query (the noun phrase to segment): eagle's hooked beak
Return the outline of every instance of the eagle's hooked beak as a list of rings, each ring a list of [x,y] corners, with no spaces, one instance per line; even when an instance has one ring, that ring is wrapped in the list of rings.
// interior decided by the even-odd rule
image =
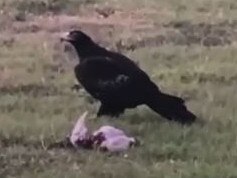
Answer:
[[[72,39],[70,36],[69,32],[63,32],[65,33],[61,33],[60,36],[60,40],[61,42],[65,41],[70,42]]]

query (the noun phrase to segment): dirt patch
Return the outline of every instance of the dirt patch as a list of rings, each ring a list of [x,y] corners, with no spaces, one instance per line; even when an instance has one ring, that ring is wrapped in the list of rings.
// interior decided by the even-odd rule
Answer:
[[[125,11],[108,7],[96,7],[94,8],[88,9],[88,11],[85,10],[76,15],[51,15],[47,14],[39,16],[33,16],[28,14],[23,18],[26,20],[17,20],[14,15],[10,14],[6,14],[0,18],[0,25],[1,23],[0,31],[4,33],[21,34],[23,33],[30,34],[32,33],[37,35],[38,32],[44,32],[51,33],[52,35],[72,29],[79,29],[84,31],[94,38],[94,40],[106,46],[111,46],[111,41],[115,41],[119,38],[127,37],[135,35],[141,32],[148,31],[154,29],[153,21],[146,18],[146,14],[149,13],[149,10],[145,10]]]
[[[86,11],[74,16],[64,15],[52,15],[30,16],[26,18],[26,21],[15,21],[11,23],[4,23],[5,27],[1,28],[17,34],[22,33],[30,33],[37,34],[37,32],[46,32],[52,35],[72,29],[79,29],[84,31],[92,37],[97,42],[105,47],[118,51],[129,50],[133,50],[137,48],[144,47],[160,46],[165,44],[184,45],[190,45],[195,44],[209,47],[212,46],[218,46],[229,45],[237,41],[237,21],[231,21],[233,22],[226,21],[216,24],[200,23],[196,24],[188,21],[174,22],[170,22],[166,24],[158,24],[148,18],[147,14],[152,13],[148,10],[143,9],[132,11],[123,11],[119,9],[114,9],[109,7],[105,8],[97,8],[89,9],[90,15]],[[7,44],[12,42],[11,40],[2,42]]]
[[[230,22],[226,21],[220,23],[214,24],[210,24],[204,23],[194,24],[190,22],[186,21],[182,22],[172,22],[164,26],[167,28],[172,28],[178,31],[179,34],[184,38],[182,43],[187,44],[200,44],[206,46],[215,46],[229,44],[232,42],[237,40],[237,21]]]
[[[216,24],[209,24],[203,23],[197,24],[193,24],[190,22],[172,22],[168,24],[163,25],[163,33],[161,34],[158,33],[156,27],[149,33],[140,38],[140,40],[132,39],[128,40],[123,44],[119,41],[116,46],[120,49],[131,50],[142,47],[147,47],[158,46],[166,44],[183,45],[190,45],[194,44],[208,47],[213,46],[220,46],[229,45],[237,41],[237,21],[229,22],[225,22],[220,23]],[[157,29],[161,29],[160,25]]]
[[[99,27],[106,28],[110,28],[114,27],[119,28],[130,28],[132,29],[140,27],[148,27],[151,22],[145,18],[145,13],[141,11],[130,12],[126,12],[109,8],[97,8],[88,10],[92,13],[88,14],[83,13],[76,15],[53,15],[29,16],[26,21],[19,21],[15,20],[10,28],[9,24],[4,24],[5,26],[9,26],[10,30],[17,33],[32,32],[42,31],[57,32],[74,28],[89,28],[93,30],[94,26],[94,31],[98,31]]]

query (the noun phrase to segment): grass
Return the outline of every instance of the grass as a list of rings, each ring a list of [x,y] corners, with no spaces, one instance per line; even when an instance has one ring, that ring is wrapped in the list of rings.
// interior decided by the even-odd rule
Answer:
[[[30,13],[38,15],[41,14],[50,12],[52,13],[56,13],[63,12],[70,13],[74,12],[75,13],[78,9],[78,7],[83,6],[81,5],[95,3],[95,1],[93,0],[69,0],[65,1],[61,0],[38,0],[40,1],[34,0],[21,0],[19,1],[7,0],[1,2],[1,7],[6,8],[14,9],[16,12],[21,13]]]
[[[103,178],[131,177],[152,178],[160,177],[169,178],[203,178],[237,178],[236,166],[237,162],[236,140],[237,116],[236,106],[237,102],[236,90],[237,84],[236,60],[237,56],[235,32],[237,28],[234,24],[237,4],[234,0],[225,0],[191,1],[186,0],[180,1],[169,0],[149,1],[139,0],[135,3],[110,0],[106,6],[118,7],[126,4],[125,13],[133,12],[136,16],[136,7],[147,12],[154,12],[150,9],[160,11],[154,14],[146,13],[142,15],[157,25],[152,29],[145,29],[125,28],[112,31],[112,37],[108,43],[113,44],[124,35],[136,39],[141,33],[146,39],[146,34],[150,36],[161,27],[162,32],[169,34],[169,30],[177,30],[162,25],[172,22],[180,22],[187,21],[193,24],[201,22],[208,24],[230,21],[229,27],[223,27],[232,35],[231,42],[225,45],[207,46],[197,43],[193,44],[165,43],[153,46],[148,43],[144,46],[137,47],[133,50],[122,49],[124,53],[139,63],[140,67],[146,71],[162,90],[186,98],[188,107],[203,120],[189,127],[183,127],[175,123],[169,122],[154,113],[144,105],[132,110],[128,110],[118,119],[105,117],[98,119],[93,117],[98,108],[98,104],[82,89],[79,94],[70,90],[75,81],[71,63],[57,39],[58,32],[69,29],[66,25],[57,30],[51,31],[46,28],[47,24],[37,32],[22,30],[18,20],[12,20],[10,14],[19,8],[11,4],[15,1],[1,1],[1,6],[10,13],[0,16],[1,27],[0,46],[0,163],[0,177],[8,178],[17,177],[27,178],[34,177],[43,178],[49,177],[68,178],[83,177],[88,178],[92,177]],[[90,151],[79,150],[75,151],[59,149],[49,150],[44,149],[47,145],[65,137],[76,120],[85,110],[90,110],[89,120],[93,128],[108,123],[122,128],[132,135],[139,138],[143,143],[140,147],[129,150],[127,159],[122,155],[111,155]],[[87,26],[87,24],[78,24],[90,32],[97,28],[101,31],[109,30],[103,24],[99,26]],[[20,23],[26,26],[32,21],[37,24],[37,16],[26,13],[26,20]],[[70,15],[74,10],[70,11],[70,6],[80,1],[70,1],[68,13],[61,9],[54,16],[60,18],[62,14]],[[100,40],[109,34],[93,34]],[[44,15],[49,8],[39,14]],[[19,1],[19,3],[30,3],[27,1]],[[217,13],[222,11],[222,15],[218,17]],[[83,5],[85,9],[88,5]],[[6,21],[9,17],[11,21]]]

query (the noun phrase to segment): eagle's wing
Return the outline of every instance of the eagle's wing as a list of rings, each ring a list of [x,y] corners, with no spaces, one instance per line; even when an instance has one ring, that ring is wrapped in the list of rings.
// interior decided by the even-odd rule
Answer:
[[[98,95],[105,93],[109,94],[110,93],[114,93],[118,91],[126,91],[127,88],[132,85],[134,79],[129,74],[126,70],[117,65],[108,57],[90,57],[92,58],[87,58],[78,65],[75,69],[75,74],[77,78],[84,86],[87,89],[91,92]]]

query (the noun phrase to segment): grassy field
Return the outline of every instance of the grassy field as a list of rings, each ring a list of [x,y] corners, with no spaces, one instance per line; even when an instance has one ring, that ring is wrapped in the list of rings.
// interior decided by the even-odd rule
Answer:
[[[237,178],[237,153],[237,97],[236,93],[237,81],[237,0],[132,0],[110,0],[106,2],[102,0],[38,0],[22,0],[18,1],[10,0],[0,0],[0,178],[29,178],[33,177],[40,178],[74,178],[78,177],[89,178],[117,178],[122,177],[155,178],[159,177],[170,178]],[[99,105],[82,89],[78,92],[71,91],[70,87],[76,82],[73,72],[73,65],[76,59],[73,54],[65,51],[71,51],[70,47],[60,43],[58,38],[59,34],[72,28],[79,28],[91,35],[98,43],[116,51],[120,51],[138,62],[139,66],[146,71],[162,90],[183,97],[187,102],[188,108],[198,115],[202,120],[189,127],[183,127],[176,123],[169,122],[144,106],[131,110],[127,110],[119,119],[105,117],[98,119],[94,117]],[[142,145],[129,151],[126,158],[122,155],[109,155],[93,151],[74,151],[61,149],[45,150],[46,146],[66,136],[76,120],[85,110],[90,111],[89,118],[92,127],[96,127],[106,123],[122,128],[142,141]]]

